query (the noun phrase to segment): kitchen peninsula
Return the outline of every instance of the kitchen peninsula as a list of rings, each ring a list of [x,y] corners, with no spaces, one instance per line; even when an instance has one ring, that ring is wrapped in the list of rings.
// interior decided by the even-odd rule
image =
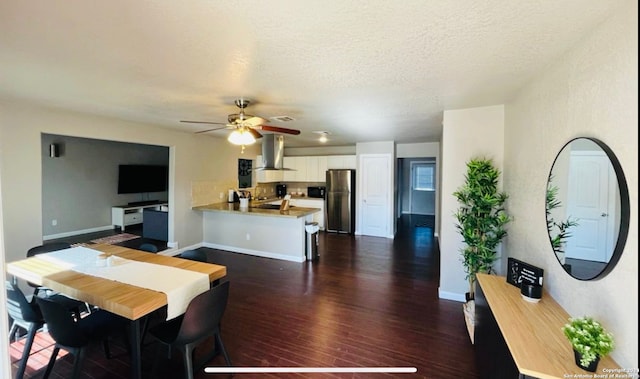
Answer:
[[[305,222],[312,221],[313,214],[322,211],[318,208],[292,207],[287,211],[259,208],[267,202],[251,202],[248,208],[241,208],[238,203],[217,203],[194,207],[191,209],[203,212],[203,246],[252,255],[298,262],[303,262],[305,258]]]

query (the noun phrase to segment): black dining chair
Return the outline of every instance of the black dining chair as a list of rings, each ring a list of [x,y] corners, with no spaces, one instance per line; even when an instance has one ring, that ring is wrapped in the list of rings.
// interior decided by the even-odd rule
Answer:
[[[233,366],[225,348],[221,336],[220,324],[226,308],[229,294],[229,282],[225,281],[192,299],[183,315],[155,326],[149,329],[149,334],[156,338],[162,344],[168,347],[168,357],[171,358],[171,349],[176,348],[180,350],[183,356],[184,363],[185,377],[189,379],[193,379],[194,374],[193,351],[201,342],[210,337],[214,337],[214,345],[211,354],[200,364],[194,367],[199,368],[220,352],[224,356],[227,366]]]
[[[9,281],[5,281],[7,296],[7,311],[12,321],[9,333],[9,341],[13,340],[17,335],[20,328],[27,330],[27,340],[26,340],[16,374],[16,379],[21,379],[23,378],[27,363],[36,333],[44,324],[44,319],[37,305],[29,302],[20,288]]]
[[[70,243],[62,242],[55,242],[53,243],[48,243],[30,248],[27,252],[27,258],[40,254],[57,251],[65,249],[72,247]],[[46,288],[30,282],[27,282],[29,286],[33,287],[34,291],[33,295],[37,296],[39,291]]]
[[[36,301],[41,311],[49,333],[56,343],[49,361],[43,379],[48,378],[52,371],[56,361],[57,355],[60,349],[68,350],[74,357],[73,372],[71,378],[78,378],[80,373],[85,354],[86,347],[93,342],[102,341],[106,357],[111,358],[107,337],[117,331],[125,332],[127,320],[121,317],[103,310],[95,311],[79,320],[74,318],[65,307],[47,298],[37,297]]]
[[[137,248],[140,250],[148,252],[156,253],[158,252],[158,248],[156,245],[149,243],[143,243]]]
[[[208,262],[206,253],[200,250],[184,250],[178,257],[195,261],[204,262]]]

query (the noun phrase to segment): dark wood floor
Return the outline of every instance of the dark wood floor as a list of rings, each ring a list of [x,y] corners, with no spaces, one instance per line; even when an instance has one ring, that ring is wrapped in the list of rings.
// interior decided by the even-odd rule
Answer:
[[[117,245],[136,249],[137,248],[144,243],[149,243],[155,245],[158,249],[158,251],[167,250],[167,242],[159,240],[142,237],[143,235],[143,231],[142,224],[137,224],[128,226],[123,233],[126,233],[140,236],[141,237],[119,243]],[[82,243],[89,243],[95,239],[112,236],[123,232],[119,227],[114,229],[85,234],[67,237],[46,241],[49,242],[65,242],[73,244]]]
[[[461,303],[438,299],[439,267],[439,254],[430,221],[423,217],[404,215],[396,240],[320,232],[320,259],[314,262],[296,263],[206,249],[209,261],[227,266],[231,286],[229,304],[223,320],[223,338],[234,365],[240,367],[254,366],[333,367],[416,367],[416,374],[234,374],[234,379],[265,378],[477,378],[473,349],[466,331]],[[129,362],[127,353],[120,341],[112,341],[112,351],[117,356],[109,360],[105,358],[99,346],[90,348],[83,378],[128,378]],[[151,378],[177,378],[182,376],[181,356],[175,352],[171,360],[164,359],[165,352],[148,339],[143,351],[143,374]],[[42,377],[44,361],[49,358],[51,341],[46,333],[40,333],[29,364],[27,377]],[[69,375],[72,361],[67,355],[57,362],[52,378],[65,378]],[[16,362],[21,351],[21,341],[12,344],[12,361]],[[198,371],[195,378],[231,378],[224,374],[213,375]],[[208,364],[215,367],[224,364],[222,357],[217,357]],[[157,359],[157,369],[152,373],[153,362]],[[196,350],[197,358],[206,352]]]

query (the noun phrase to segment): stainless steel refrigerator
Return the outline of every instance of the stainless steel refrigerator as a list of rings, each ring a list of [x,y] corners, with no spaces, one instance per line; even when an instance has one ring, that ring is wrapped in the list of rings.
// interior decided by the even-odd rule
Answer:
[[[326,174],[326,231],[352,234],[355,230],[355,170],[347,169],[329,169]]]

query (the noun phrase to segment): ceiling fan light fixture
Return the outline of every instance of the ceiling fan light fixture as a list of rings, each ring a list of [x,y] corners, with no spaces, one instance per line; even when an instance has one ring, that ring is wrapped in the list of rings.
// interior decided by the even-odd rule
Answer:
[[[229,136],[227,140],[231,143],[237,145],[248,145],[255,144],[256,140],[252,133],[248,129],[244,128],[234,130]]]

